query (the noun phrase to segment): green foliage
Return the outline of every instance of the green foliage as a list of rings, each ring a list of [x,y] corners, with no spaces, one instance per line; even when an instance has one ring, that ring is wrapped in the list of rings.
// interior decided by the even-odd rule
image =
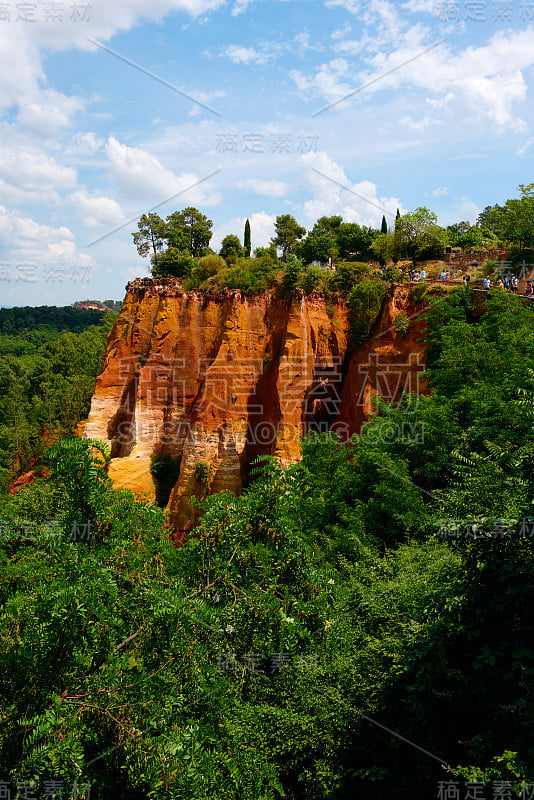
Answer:
[[[205,462],[201,461],[197,461],[195,465],[195,479],[205,490],[209,485],[211,474],[211,469],[209,465]]]
[[[319,267],[309,267],[300,273],[298,280],[298,286],[303,289],[307,293],[311,293],[317,291],[325,284],[327,277],[325,270]]]
[[[355,285],[368,278],[374,273],[373,269],[368,263],[358,262],[338,262],[336,273],[328,278],[328,291],[332,293],[337,293],[344,297],[348,296]]]
[[[423,800],[436,795],[439,780],[510,781],[518,794],[522,781],[534,781],[533,710],[534,542],[532,535],[534,488],[534,309],[509,293],[489,292],[483,317],[475,313],[472,290],[462,288],[440,296],[427,310],[427,378],[432,394],[397,392],[391,403],[377,402],[375,414],[346,445],[332,433],[308,436],[302,443],[302,461],[286,467],[267,457],[253,464],[254,480],[238,498],[228,491],[204,499],[200,524],[179,549],[170,544],[163,510],[112,488],[106,467],[110,456],[103,443],[64,438],[50,452],[51,476],[3,501],[0,543],[0,772],[0,780],[33,781],[42,794],[47,780],[92,782],[92,799],[149,797],[158,800],[250,800],[285,797],[295,800],[395,797]],[[351,287],[351,313],[369,329],[387,286],[367,279]],[[209,464],[197,462],[194,473],[203,497],[211,480]],[[90,523],[90,541],[73,540],[72,525]],[[295,282],[304,275],[300,263],[290,262]]]
[[[320,234],[309,233],[304,240],[297,245],[296,252],[305,264],[309,264],[314,261],[317,261],[324,264],[328,263],[329,257],[333,257],[337,254],[336,241],[335,237],[330,233],[318,233]]]
[[[520,184],[518,188],[521,197],[508,199],[503,206],[497,204],[493,206],[488,206],[480,213],[477,221],[479,226],[485,228],[501,240],[506,240],[519,248],[530,247],[534,246],[534,183],[526,185]]]
[[[306,229],[299,225],[295,219],[289,214],[284,214],[276,217],[275,224],[275,235],[272,240],[272,244],[281,250],[283,260],[286,261],[289,255],[295,255],[297,243],[306,233]]]
[[[243,256],[243,248],[238,237],[232,234],[228,234],[222,241],[222,246],[219,254],[228,264],[235,263],[238,257]]]
[[[164,221],[156,214],[151,212],[147,214],[143,214],[137,223],[138,227],[138,231],[132,234],[133,240],[139,254],[141,257],[151,256],[154,265],[156,266],[158,262],[158,255],[163,248],[165,243],[166,233],[166,227]]]
[[[171,245],[163,252],[158,255],[157,263],[154,263],[152,270],[152,276],[156,279],[162,279],[169,275],[184,278],[190,277],[197,263],[187,250],[179,250]]]
[[[346,260],[352,260],[371,259],[375,258],[374,252],[372,248],[373,243],[379,232],[366,226],[361,227],[355,223],[346,223],[344,222],[339,225],[337,232],[337,244],[340,258]]]
[[[13,473],[27,469],[34,460],[41,457],[46,447],[41,435],[45,428],[50,433],[73,433],[78,422],[87,416],[96,376],[100,373],[107,337],[115,319],[114,314],[71,308],[62,309],[44,307],[31,309],[0,309],[0,325],[5,332],[0,334],[0,348],[4,356],[0,361],[0,467],[3,471],[4,485]]]
[[[106,312],[94,309],[83,309],[72,306],[62,307],[48,306],[24,307],[0,308],[0,334],[11,337],[19,337],[26,342],[29,349],[35,343],[59,337],[63,332],[69,331],[76,334],[83,333],[90,325],[97,325],[103,321]],[[12,351],[7,340],[2,340],[2,354]],[[105,303],[113,303],[112,300]]]
[[[414,262],[434,258],[442,258],[448,241],[446,231],[437,225],[437,216],[426,207],[419,207],[413,212],[407,213],[397,219],[394,232],[395,249],[400,253],[406,253]]]
[[[251,252],[251,231],[250,222],[248,218],[247,218],[244,229],[243,250],[246,258],[250,258]]]
[[[387,233],[382,233],[375,238],[371,246],[374,257],[376,257],[381,265],[385,265],[390,258],[394,258],[396,255],[396,241],[393,236]]]
[[[226,263],[224,259],[217,255],[206,255],[196,260],[189,277],[184,280],[184,287],[188,290],[199,287],[206,283],[208,279],[216,277],[226,267]]]
[[[240,258],[235,265],[220,271],[216,278],[215,286],[221,290],[227,287],[231,289],[239,290],[245,294],[263,291],[267,290],[274,280],[279,270],[278,261],[272,259],[268,252],[251,259]]]
[[[165,236],[169,245],[180,250],[186,249],[192,257],[200,257],[205,255],[212,235],[213,222],[195,208],[189,207],[182,211],[173,213],[166,218],[165,229]]]
[[[193,257],[200,258],[208,253],[212,230],[213,222],[195,208],[189,207],[181,211],[174,212],[163,221],[156,213],[143,214],[138,222],[138,232],[132,234],[137,250],[141,256],[150,256],[153,277],[159,279],[172,275],[178,277],[190,276],[194,267]]]
[[[286,265],[282,280],[280,286],[280,293],[282,297],[289,298],[293,296],[301,278],[303,271],[303,266],[301,261],[295,257],[290,257]]]
[[[386,290],[383,282],[368,280],[364,280],[353,288],[348,299],[350,334],[351,340],[354,345],[360,344],[369,334],[375,322],[379,315]]]
[[[401,312],[395,317],[394,326],[395,330],[403,337],[407,334],[410,328],[411,324],[411,319],[409,315],[405,312]]]

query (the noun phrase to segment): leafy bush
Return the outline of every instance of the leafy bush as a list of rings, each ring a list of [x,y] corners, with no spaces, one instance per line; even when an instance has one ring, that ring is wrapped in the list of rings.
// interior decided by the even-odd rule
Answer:
[[[189,277],[184,280],[184,287],[188,290],[201,287],[210,278],[215,276],[227,267],[224,259],[217,255],[209,254],[195,260],[195,264],[192,269]]]
[[[403,337],[407,334],[410,328],[411,323],[411,319],[409,315],[405,312],[400,312],[396,317],[394,323],[394,327],[397,332]]]
[[[208,488],[211,476],[211,469],[209,465],[205,462],[201,461],[197,461],[195,467],[195,480],[204,488]]]
[[[353,344],[358,345],[367,337],[382,308],[382,304],[386,291],[385,285],[381,281],[364,280],[353,288],[348,298],[350,338]]]
[[[327,279],[327,274],[325,270],[318,267],[309,267],[300,273],[297,285],[307,293],[311,293],[318,290],[323,286]]]
[[[353,287],[360,282],[375,273],[374,267],[366,263],[360,262],[342,262],[337,263],[336,273],[329,277],[327,288],[330,293],[337,293],[344,297],[348,297]]]
[[[269,256],[261,256],[263,257],[250,259],[238,258],[236,264],[220,272],[215,281],[214,286],[220,290],[226,287],[248,294],[267,290],[274,280],[279,269],[278,262],[273,262]]]
[[[166,251],[159,253],[157,257],[157,263],[153,265],[151,272],[154,279],[162,279],[169,275],[181,278],[186,278],[190,276],[197,263],[188,251],[179,250],[174,247],[169,247]]]

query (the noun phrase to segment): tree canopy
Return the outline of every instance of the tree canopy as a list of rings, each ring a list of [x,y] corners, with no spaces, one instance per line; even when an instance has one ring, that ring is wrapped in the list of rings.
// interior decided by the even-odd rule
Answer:
[[[534,779],[533,710],[534,669],[531,640],[534,611],[534,474],[534,309],[516,297],[491,289],[483,316],[474,313],[473,291],[462,287],[428,304],[426,337],[428,394],[405,394],[393,404],[378,401],[375,415],[347,445],[332,432],[305,438],[301,462],[286,467],[269,458],[254,463],[254,480],[239,498],[226,490],[204,500],[201,524],[179,549],[169,541],[164,510],[113,487],[107,469],[110,454],[103,442],[64,438],[49,453],[49,477],[2,499],[0,550],[0,695],[1,701],[0,780],[27,785],[40,797],[53,780],[79,787],[73,796],[98,799],[150,797],[154,800],[251,800],[284,797],[294,800],[396,797],[425,800],[444,789],[500,786],[505,797],[527,797]],[[356,322],[371,327],[378,296],[366,283],[352,302]]]
[[[289,214],[284,214],[276,217],[275,224],[275,235],[271,240],[274,245],[281,250],[283,260],[287,260],[287,257],[291,254],[295,254],[297,243],[306,233],[306,229],[298,224],[294,217]]]

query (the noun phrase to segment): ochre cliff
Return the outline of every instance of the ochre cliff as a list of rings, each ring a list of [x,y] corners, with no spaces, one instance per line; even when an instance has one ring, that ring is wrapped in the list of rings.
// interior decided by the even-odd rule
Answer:
[[[400,313],[417,314],[410,300],[410,290],[400,287],[390,290],[371,336],[363,347],[351,353],[348,339],[348,312],[345,304],[327,304],[322,296],[300,294],[289,301],[273,293],[245,297],[230,291],[216,295],[185,291],[170,279],[163,283],[144,279],[129,283],[123,308],[109,336],[102,374],[98,377],[84,436],[107,441],[111,448],[110,475],[116,485],[155,500],[156,491],[151,472],[151,456],[181,459],[179,476],[168,501],[171,523],[178,532],[190,530],[197,519],[189,498],[228,489],[238,493],[248,478],[250,464],[257,455],[268,453],[285,463],[298,461],[302,434],[334,427],[344,437],[358,431],[371,409],[371,394],[378,392],[392,400],[403,390],[422,390],[415,376],[422,370],[421,320],[416,317],[404,339],[394,328],[394,318]]]

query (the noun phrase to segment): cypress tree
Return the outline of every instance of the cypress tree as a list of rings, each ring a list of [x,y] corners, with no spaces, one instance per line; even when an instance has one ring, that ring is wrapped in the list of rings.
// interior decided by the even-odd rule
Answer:
[[[382,218],[381,229],[381,234],[387,234],[388,231],[387,222],[384,214]]]
[[[250,257],[251,249],[251,238],[250,223],[248,217],[245,224],[244,233],[244,247],[245,257]]]

